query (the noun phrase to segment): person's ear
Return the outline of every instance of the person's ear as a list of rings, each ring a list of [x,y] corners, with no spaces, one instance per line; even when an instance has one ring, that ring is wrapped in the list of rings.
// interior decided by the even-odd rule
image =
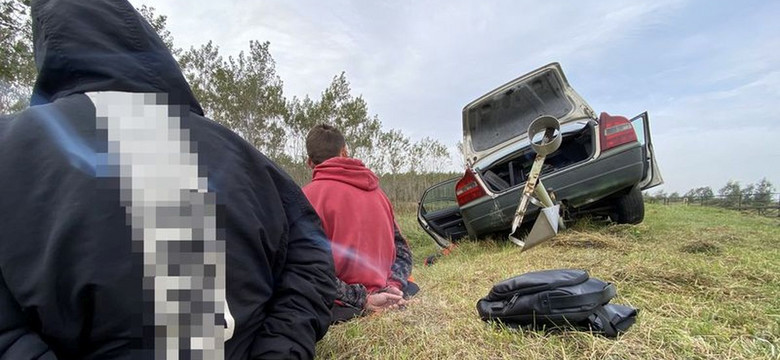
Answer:
[[[349,157],[348,155],[348,151],[346,145],[340,150],[340,154],[338,154],[342,157]]]
[[[307,164],[310,169],[314,169],[316,165],[314,163],[311,158],[307,158],[306,164]]]

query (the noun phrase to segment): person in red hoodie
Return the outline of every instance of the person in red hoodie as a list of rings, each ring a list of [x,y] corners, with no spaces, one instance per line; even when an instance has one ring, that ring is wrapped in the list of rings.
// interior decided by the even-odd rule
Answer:
[[[313,171],[311,183],[302,189],[321,219],[326,235],[330,239],[337,279],[337,300],[332,312],[332,322],[340,322],[365,313],[404,306],[408,297],[414,295],[420,288],[409,280],[412,267],[412,254],[396,223],[391,203],[379,186],[379,178],[358,159],[348,157],[344,136],[333,126],[322,124],[311,129],[307,136],[306,145],[309,166]]]

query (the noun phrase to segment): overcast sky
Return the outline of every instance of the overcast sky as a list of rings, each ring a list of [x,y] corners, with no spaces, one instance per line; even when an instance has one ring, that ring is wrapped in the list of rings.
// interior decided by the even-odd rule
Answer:
[[[148,4],[167,17],[176,46],[187,48],[212,40],[226,56],[247,49],[249,40],[268,41],[287,97],[308,95],[317,98],[334,76],[345,70],[355,95],[362,95],[386,127],[399,129],[415,140],[429,135],[451,147],[462,137],[461,108],[468,102],[511,79],[550,62],[560,62],[572,86],[597,110],[631,117],[646,110],[650,113],[653,140],[667,192],[688,190],[693,187],[709,185],[716,190],[730,179],[752,184],[765,176],[780,190],[780,131],[777,107],[780,102],[780,1],[697,1],[675,0],[633,1],[318,1],[314,0],[276,1],[130,0],[137,6]]]

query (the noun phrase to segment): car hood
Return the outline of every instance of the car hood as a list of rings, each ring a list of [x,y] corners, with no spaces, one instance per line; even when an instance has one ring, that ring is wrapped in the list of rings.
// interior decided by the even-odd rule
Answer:
[[[548,115],[558,118],[561,124],[588,118],[595,119],[595,114],[588,104],[579,96],[569,84],[559,63],[551,63],[524,75],[501,86],[466,105],[463,110],[463,154],[467,164],[471,165],[492,154],[515,144],[527,138],[527,130],[530,123],[539,116]]]

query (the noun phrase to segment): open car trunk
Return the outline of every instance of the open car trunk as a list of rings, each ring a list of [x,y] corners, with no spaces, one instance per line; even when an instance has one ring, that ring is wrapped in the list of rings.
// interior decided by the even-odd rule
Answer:
[[[499,153],[516,146],[518,142],[527,140],[527,130],[531,122],[540,116],[554,116],[562,125],[583,119],[595,119],[595,114],[588,104],[571,87],[558,63],[551,63],[524,75],[495,89],[466,105],[463,110],[463,153],[467,164],[474,167]]]
[[[495,192],[500,192],[513,187],[524,184],[530,171],[536,155],[529,145],[513,154],[512,157],[501,160],[481,170],[482,177],[489,190]],[[589,124],[580,129],[562,134],[562,143],[558,150],[546,157],[542,171],[542,175],[555,171],[586,161],[594,155],[595,147],[593,125]]]

